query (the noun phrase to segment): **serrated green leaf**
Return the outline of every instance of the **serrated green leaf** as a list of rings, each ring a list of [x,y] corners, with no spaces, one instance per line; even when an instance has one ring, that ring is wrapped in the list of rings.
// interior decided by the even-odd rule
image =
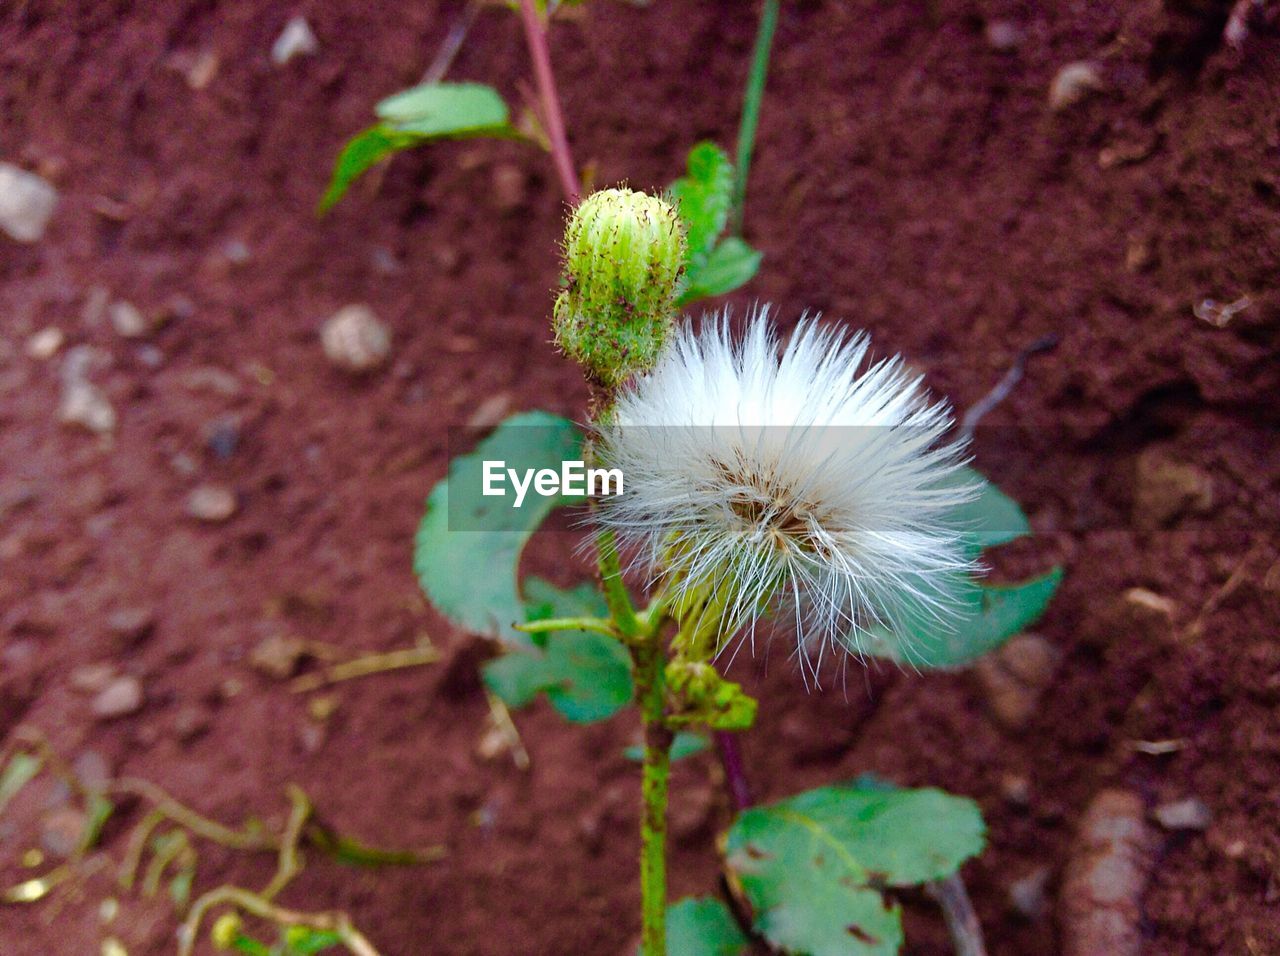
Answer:
[[[581,460],[581,435],[571,421],[543,412],[527,412],[506,419],[470,453],[452,461],[448,476],[432,489],[416,538],[414,567],[424,591],[439,610],[462,628],[519,646],[533,646],[528,636],[512,629],[513,623],[527,619],[517,585],[517,570],[522,549],[531,535],[554,508],[578,500],[570,496],[548,497],[529,493],[518,509],[511,494],[501,498],[482,496],[482,463],[486,460],[501,460],[514,469],[558,468],[563,460]]]
[[[915,885],[948,876],[984,846],[984,825],[975,803],[934,789],[895,790],[844,785],[818,788],[769,806],[750,809],[741,814],[726,837],[726,865],[753,905],[756,929],[784,952],[814,956],[892,956],[903,943],[899,908],[885,900],[878,887]]]
[[[552,706],[572,723],[587,723],[607,719],[630,702],[633,695],[630,655],[618,641],[604,635],[579,631],[547,632],[542,647],[517,648],[483,666],[483,678],[487,686],[511,708],[527,705],[539,693],[545,693]],[[565,591],[532,577],[524,584],[531,611],[529,620],[580,615],[601,615],[608,611],[602,598],[590,583]]]
[[[0,813],[25,785],[39,773],[43,764],[41,759],[30,754],[19,752],[12,756],[0,777]]]
[[[706,734],[700,732],[683,730],[676,732],[668,755],[672,763],[704,751],[710,746],[710,740]],[[627,759],[637,762],[642,762],[644,755],[644,748],[638,744],[625,748],[624,755]]]
[[[726,225],[731,206],[734,178],[733,168],[727,154],[714,142],[702,142],[693,147],[688,156],[686,175],[672,183],[670,191],[686,229],[689,266],[703,264]]]
[[[728,293],[750,281],[758,271],[763,255],[738,237],[730,236],[721,241],[701,264],[690,263],[686,276],[686,285],[679,298],[678,304],[685,305],[697,300]]]
[[[337,158],[330,183],[317,208],[320,213],[326,212],[342,198],[357,178],[380,161],[397,152],[417,145],[421,140],[416,136],[396,131],[385,124],[380,123],[359,133],[348,141]]]
[[[721,900],[714,898],[686,898],[668,907],[666,931],[668,952],[673,956],[738,956],[746,950],[748,942],[729,909]]]
[[[489,85],[471,83],[429,83],[401,91],[379,102],[375,109],[376,116],[398,132],[414,134],[423,138],[434,138],[479,135],[507,129],[509,125],[509,110],[501,95]]]

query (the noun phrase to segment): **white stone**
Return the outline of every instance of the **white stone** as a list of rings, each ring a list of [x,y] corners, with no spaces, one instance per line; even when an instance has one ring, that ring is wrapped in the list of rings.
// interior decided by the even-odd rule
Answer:
[[[65,342],[65,335],[61,329],[55,326],[48,326],[31,336],[26,345],[27,354],[31,357],[42,361],[52,358],[60,349]]]
[[[111,303],[107,311],[112,325],[117,334],[125,338],[139,338],[146,334],[148,327],[147,321],[138,308],[128,301],[120,300]]]
[[[209,484],[199,486],[192,490],[187,499],[186,508],[188,514],[197,520],[208,523],[219,523],[230,519],[238,509],[238,503],[235,493],[225,486]]]
[[[278,66],[284,66],[297,55],[313,55],[319,51],[319,42],[306,19],[300,16],[295,16],[289,20],[273,44],[271,51],[272,62]]]
[[[102,391],[98,387],[83,379],[75,378],[64,382],[58,418],[65,424],[82,427],[97,434],[109,434],[114,431],[117,421],[116,412]]]
[[[351,372],[365,372],[384,364],[389,356],[391,341],[390,331],[376,316],[367,305],[355,304],[344,307],[327,320],[321,330],[321,339],[324,352],[332,363]]]
[[[1078,103],[1091,94],[1105,88],[1105,83],[1097,64],[1087,61],[1081,61],[1068,64],[1060,69],[1051,83],[1049,94],[1049,105],[1054,112],[1066,109]]]
[[[7,163],[0,163],[0,228],[14,240],[25,243],[34,243],[42,238],[58,201],[58,191],[40,176]]]

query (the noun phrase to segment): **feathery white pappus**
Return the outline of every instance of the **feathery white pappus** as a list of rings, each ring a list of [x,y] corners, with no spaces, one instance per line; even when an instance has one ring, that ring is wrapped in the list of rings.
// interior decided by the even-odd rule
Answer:
[[[654,368],[620,391],[610,422],[598,428],[602,458],[626,476],[625,494],[602,501],[599,517],[680,598],[715,592],[722,636],[748,628],[754,645],[755,622],[769,610],[794,612],[800,657],[815,673],[827,646],[862,654],[872,626],[897,634],[906,607],[920,608],[946,628],[956,575],[972,569],[948,512],[972,498],[978,489],[963,481],[964,447],[941,442],[952,421],[945,403],[930,404],[921,382],[898,358],[868,361],[869,338],[805,318],[785,345],[779,341],[765,308],[749,315],[743,338],[734,342],[726,315],[707,317],[698,333],[686,324],[671,340]],[[900,658],[910,662],[910,647],[900,647]]]

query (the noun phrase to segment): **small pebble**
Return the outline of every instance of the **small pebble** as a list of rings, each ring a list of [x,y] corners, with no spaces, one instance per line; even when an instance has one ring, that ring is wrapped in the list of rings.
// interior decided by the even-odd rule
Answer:
[[[100,662],[76,666],[69,672],[68,679],[69,685],[76,691],[86,694],[97,694],[104,690],[117,677],[117,670],[114,664],[107,662]]]
[[[1035,920],[1043,916],[1047,908],[1047,887],[1052,871],[1047,865],[1036,866],[1032,871],[1009,885],[1008,890],[1008,897],[1011,908],[1025,919]]]
[[[250,261],[252,254],[247,243],[239,239],[230,239],[223,243],[220,249],[221,255],[226,263],[234,267],[242,266]]]
[[[144,693],[140,680],[130,675],[126,675],[115,679],[104,688],[94,699],[91,706],[92,712],[100,719],[107,720],[130,715],[140,710],[144,702]]]
[[[214,366],[201,366],[186,372],[182,377],[182,386],[189,391],[200,393],[207,393],[227,398],[237,397],[241,391],[241,384],[234,374]]]
[[[1003,796],[1011,805],[1024,809],[1030,805],[1032,792],[1031,781],[1025,776],[1012,773],[1005,773],[1000,779],[1000,789]]]
[[[186,744],[195,740],[207,733],[211,725],[211,717],[205,708],[191,703],[180,708],[174,717],[172,727],[173,733],[179,742]]]
[[[277,66],[283,66],[295,57],[301,55],[313,55],[319,51],[319,42],[306,19],[301,16],[294,16],[287,23],[273,44],[271,51],[271,60]]]
[[[343,307],[325,322],[321,331],[321,340],[324,352],[333,364],[348,371],[358,373],[366,372],[385,364],[390,354],[391,338],[389,329],[380,321],[367,305],[354,304]]]
[[[1086,61],[1082,61],[1069,64],[1061,68],[1051,83],[1049,94],[1049,106],[1054,111],[1062,111],[1082,101],[1088,96],[1105,88],[1103,80],[1097,64]]]
[[[52,358],[61,348],[65,342],[66,337],[62,330],[54,326],[49,326],[31,336],[26,345],[26,353],[32,358],[43,361]]]
[[[109,320],[117,334],[125,338],[140,338],[148,332],[148,323],[139,309],[128,301],[118,300],[110,304],[107,311]]]
[[[1153,816],[1162,827],[1168,830],[1190,830],[1199,831],[1207,829],[1213,820],[1212,810],[1202,801],[1194,796],[1161,804],[1154,809]]]
[[[494,427],[507,417],[512,405],[512,397],[509,392],[503,391],[494,394],[485,399],[475,410],[466,422],[466,427],[478,430],[487,430]]]
[[[206,427],[206,446],[216,459],[220,461],[227,461],[233,456],[239,445],[240,439],[240,426],[239,417],[232,415],[226,415],[216,419]]]
[[[982,658],[973,669],[985,692],[988,709],[995,720],[1007,729],[1014,730],[1024,727],[1031,719],[1045,690],[1052,682],[1061,654],[1054,645],[1039,635],[1023,634],[1015,637],[996,653]]]
[[[287,679],[296,673],[305,654],[305,644],[297,638],[280,635],[272,635],[262,640],[249,652],[248,659],[251,667],[272,679],[281,680]]]
[[[40,176],[8,163],[0,163],[0,228],[14,240],[24,243],[35,243],[43,237],[58,201],[58,191]]]
[[[1015,22],[1008,20],[994,20],[987,23],[985,29],[985,37],[990,47],[999,52],[1010,52],[1016,49],[1022,39],[1022,30]]]
[[[142,607],[124,608],[111,612],[106,619],[106,626],[111,635],[126,646],[139,643],[149,637],[155,626],[155,616],[151,610]]]
[[[1208,473],[1193,465],[1171,459],[1159,449],[1150,449],[1139,456],[1136,467],[1133,507],[1133,520],[1143,529],[1150,530],[1169,525],[1184,515],[1209,513],[1214,505],[1214,489],[1212,479]]]
[[[187,497],[186,511],[189,516],[203,522],[212,523],[219,523],[230,519],[238,511],[238,502],[234,491],[222,485],[204,484],[193,489]]]
[[[80,427],[96,434],[105,435],[113,433],[118,422],[115,410],[100,388],[83,379],[75,378],[64,383],[58,413],[59,420],[66,425]]]
[[[524,205],[527,189],[527,177],[525,172],[520,166],[510,163],[501,163],[494,168],[491,177],[490,199],[498,211],[504,213],[512,212]]]

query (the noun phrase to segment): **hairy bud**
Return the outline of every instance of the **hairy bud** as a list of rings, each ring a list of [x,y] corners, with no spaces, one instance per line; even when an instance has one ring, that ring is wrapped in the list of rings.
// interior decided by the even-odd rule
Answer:
[[[652,368],[672,326],[686,246],[683,228],[675,209],[664,200],[627,189],[608,189],[591,194],[575,211],[567,226],[564,244],[565,289],[555,302],[554,325],[557,344],[597,381],[612,389],[634,374]]]

